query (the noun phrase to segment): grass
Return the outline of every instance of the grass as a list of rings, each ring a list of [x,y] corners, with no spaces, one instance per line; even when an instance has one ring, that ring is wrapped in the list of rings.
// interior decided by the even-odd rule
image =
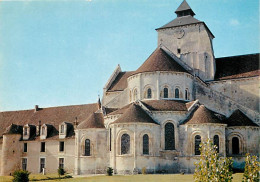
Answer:
[[[81,177],[66,179],[62,179],[48,180],[48,178],[57,178],[58,176],[57,174],[53,174],[42,176],[44,175],[35,174],[37,175],[31,174],[30,177],[30,181],[33,180],[48,182],[58,182],[56,181],[63,182],[114,182],[137,182],[135,181],[147,182],[189,182],[193,181],[193,175],[191,174],[184,175],[176,174],[156,175],[131,175],[123,176],[119,175],[115,176],[106,176],[102,175],[102,176]],[[233,175],[233,182],[240,182],[242,181],[243,173],[237,173]],[[0,176],[0,182],[10,182],[12,181],[12,177],[8,176]]]

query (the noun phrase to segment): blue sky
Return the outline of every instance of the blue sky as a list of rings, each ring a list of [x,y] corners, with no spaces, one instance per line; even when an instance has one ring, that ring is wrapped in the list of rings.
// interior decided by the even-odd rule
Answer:
[[[137,69],[155,49],[157,44],[157,34],[155,29],[167,23],[176,17],[174,12],[183,0],[77,0],[19,0],[15,1],[3,0],[0,3],[0,111],[32,109],[37,104],[42,107],[83,104],[97,102],[98,94],[102,95],[102,88],[118,63],[122,69],[128,71]],[[255,53],[259,53],[259,0],[186,0],[196,14],[195,18],[205,22],[216,37],[213,42],[215,56],[219,57]]]

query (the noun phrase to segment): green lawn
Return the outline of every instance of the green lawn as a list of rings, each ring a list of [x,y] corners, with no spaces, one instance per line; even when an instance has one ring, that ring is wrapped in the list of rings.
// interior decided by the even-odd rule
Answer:
[[[100,176],[84,177],[80,177],[68,179],[56,180],[45,180],[49,177],[57,177],[57,175],[48,175],[44,176],[40,175],[30,175],[30,180],[35,179],[46,179],[40,181],[49,182],[53,182],[57,181],[64,182],[139,182],[137,181],[144,182],[189,182],[193,181],[193,175],[191,174],[187,175],[173,174],[169,174],[167,175],[139,175],[119,176],[121,175],[115,176]],[[234,180],[232,181],[234,182],[241,182],[243,174],[241,173],[237,173],[233,175]],[[12,177],[5,176],[7,177],[0,177],[0,182],[10,182],[12,179]]]

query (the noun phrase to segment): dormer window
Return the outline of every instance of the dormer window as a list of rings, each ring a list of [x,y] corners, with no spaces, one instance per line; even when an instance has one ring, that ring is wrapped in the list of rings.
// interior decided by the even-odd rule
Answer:
[[[23,128],[23,140],[27,140],[31,137],[29,136],[33,136],[34,135],[36,131],[36,127],[33,125],[26,124]]]
[[[25,127],[24,130],[24,135],[27,136],[28,134],[28,127]]]
[[[69,133],[72,128],[73,130],[73,124],[72,123],[64,122],[60,124],[59,127],[59,138],[62,139],[66,138],[67,134]]]
[[[46,139],[48,137],[48,133],[51,132],[52,128],[52,125],[50,125],[44,124],[41,128],[41,133],[40,138],[42,139]]]
[[[64,125],[61,125],[61,128],[60,133],[63,134],[64,132]]]

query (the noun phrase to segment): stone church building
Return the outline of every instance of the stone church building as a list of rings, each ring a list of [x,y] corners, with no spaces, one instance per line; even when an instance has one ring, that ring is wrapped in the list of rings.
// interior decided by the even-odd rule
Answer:
[[[200,155],[199,144],[209,138],[218,146],[218,151],[221,156],[232,156],[234,160],[234,168],[242,168],[246,152],[257,156],[259,152],[259,54],[254,54],[219,58],[215,58],[212,44],[214,37],[206,23],[195,18],[195,14],[188,3],[184,0],[175,12],[178,17],[156,30],[158,34],[158,44],[154,51],[136,71],[122,71],[120,66],[118,65],[104,87],[102,100],[92,104],[42,108],[36,105],[34,109],[8,112],[0,112],[0,167],[1,175],[11,175],[15,169],[22,168],[34,173],[42,172],[43,168],[48,173],[56,173],[58,167],[62,167],[67,171],[78,175],[85,174],[96,174],[105,173],[107,167],[112,167],[117,174],[135,174],[145,167],[149,173],[159,172],[163,170],[170,173],[186,172],[190,173],[194,172],[194,162],[198,160]]]

